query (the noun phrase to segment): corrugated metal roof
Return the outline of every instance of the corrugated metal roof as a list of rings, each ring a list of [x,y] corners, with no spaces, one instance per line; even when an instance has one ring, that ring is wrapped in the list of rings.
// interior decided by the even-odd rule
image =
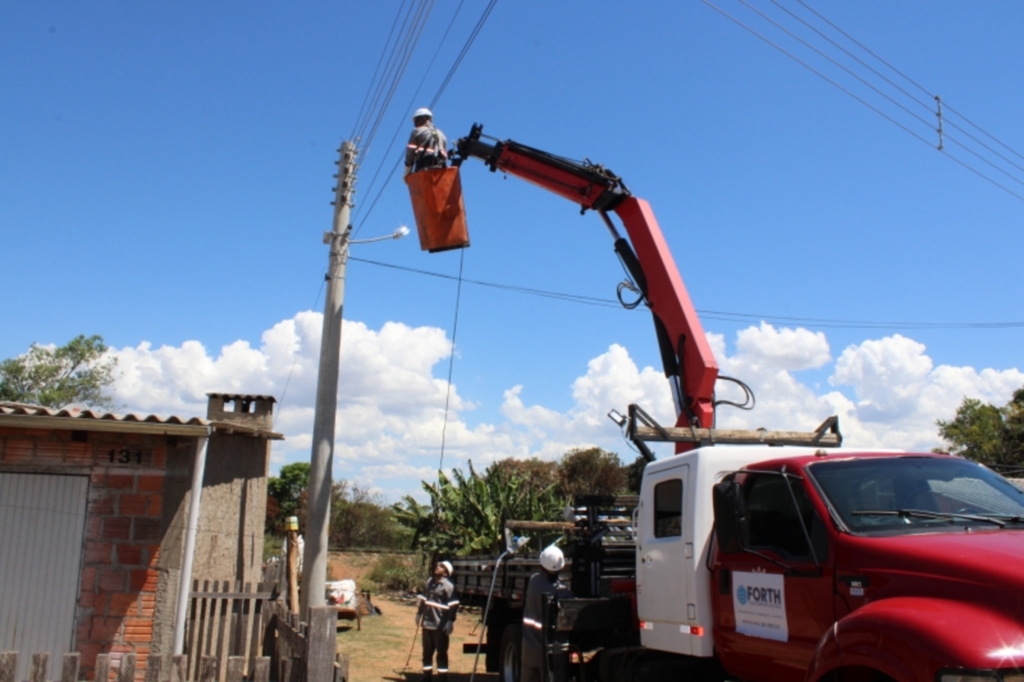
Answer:
[[[86,409],[80,410],[76,408],[56,410],[43,406],[9,402],[0,402],[0,425],[34,428],[52,428],[97,431],[126,432],[190,436],[198,437],[206,434],[208,426],[219,432],[232,433],[243,433],[261,436],[276,440],[284,439],[281,434],[222,421],[210,421],[196,417],[186,419],[178,416],[161,417],[157,415],[117,414]]]

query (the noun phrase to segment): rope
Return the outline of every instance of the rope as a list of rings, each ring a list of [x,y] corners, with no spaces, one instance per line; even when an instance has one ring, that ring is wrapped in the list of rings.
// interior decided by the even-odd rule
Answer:
[[[443,468],[443,463],[446,441],[446,432],[448,420],[452,380],[454,361],[454,356],[459,314],[463,276],[463,270],[465,249],[460,249],[460,262],[452,338],[449,366],[444,418],[439,466],[438,470],[439,475]],[[440,488],[440,480],[438,485]]]

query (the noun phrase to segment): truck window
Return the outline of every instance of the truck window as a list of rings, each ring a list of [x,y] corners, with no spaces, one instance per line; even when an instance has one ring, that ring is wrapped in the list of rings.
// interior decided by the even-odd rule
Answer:
[[[949,456],[895,456],[888,458],[870,458],[815,462],[808,467],[811,476],[850,530],[855,533],[886,535],[919,533],[977,524],[978,520],[956,515],[990,517],[998,521],[1024,516],[1024,493],[993,472],[976,463]],[[1022,527],[1014,522],[1008,528]]]
[[[657,484],[654,489],[654,538],[682,536],[682,502],[683,488],[681,479],[673,479]]]
[[[747,477],[745,486],[751,548],[769,549],[782,556],[797,559],[813,559],[803,525],[810,534],[815,550],[814,555],[820,562],[826,559],[828,548],[827,537],[823,523],[813,508],[798,479],[776,474],[752,474]]]

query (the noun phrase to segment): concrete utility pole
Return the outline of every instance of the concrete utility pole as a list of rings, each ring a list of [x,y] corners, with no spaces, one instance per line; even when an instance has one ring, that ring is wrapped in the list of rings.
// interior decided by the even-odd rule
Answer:
[[[324,240],[330,247],[314,424],[307,511],[300,619],[307,620],[310,607],[324,605],[327,568],[328,534],[332,482],[332,475],[345,275],[351,229],[350,216],[354,191],[356,147],[352,141],[346,141],[341,144],[335,193],[333,231],[324,233]]]

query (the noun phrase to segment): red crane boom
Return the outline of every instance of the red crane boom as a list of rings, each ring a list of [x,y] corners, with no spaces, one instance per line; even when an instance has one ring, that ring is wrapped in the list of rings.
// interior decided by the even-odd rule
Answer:
[[[456,142],[456,166],[467,158],[480,158],[494,171],[519,177],[580,205],[583,211],[590,209],[600,214],[615,240],[615,249],[653,316],[665,373],[671,384],[677,412],[676,425],[712,428],[714,424],[714,392],[718,369],[698,316],[649,203],[632,195],[619,178],[602,166],[570,160],[508,140],[487,142],[481,140],[482,125],[474,125],[469,135]],[[629,238],[621,236],[608,215],[609,210],[619,216]],[[692,448],[692,444],[678,443],[677,452]]]

